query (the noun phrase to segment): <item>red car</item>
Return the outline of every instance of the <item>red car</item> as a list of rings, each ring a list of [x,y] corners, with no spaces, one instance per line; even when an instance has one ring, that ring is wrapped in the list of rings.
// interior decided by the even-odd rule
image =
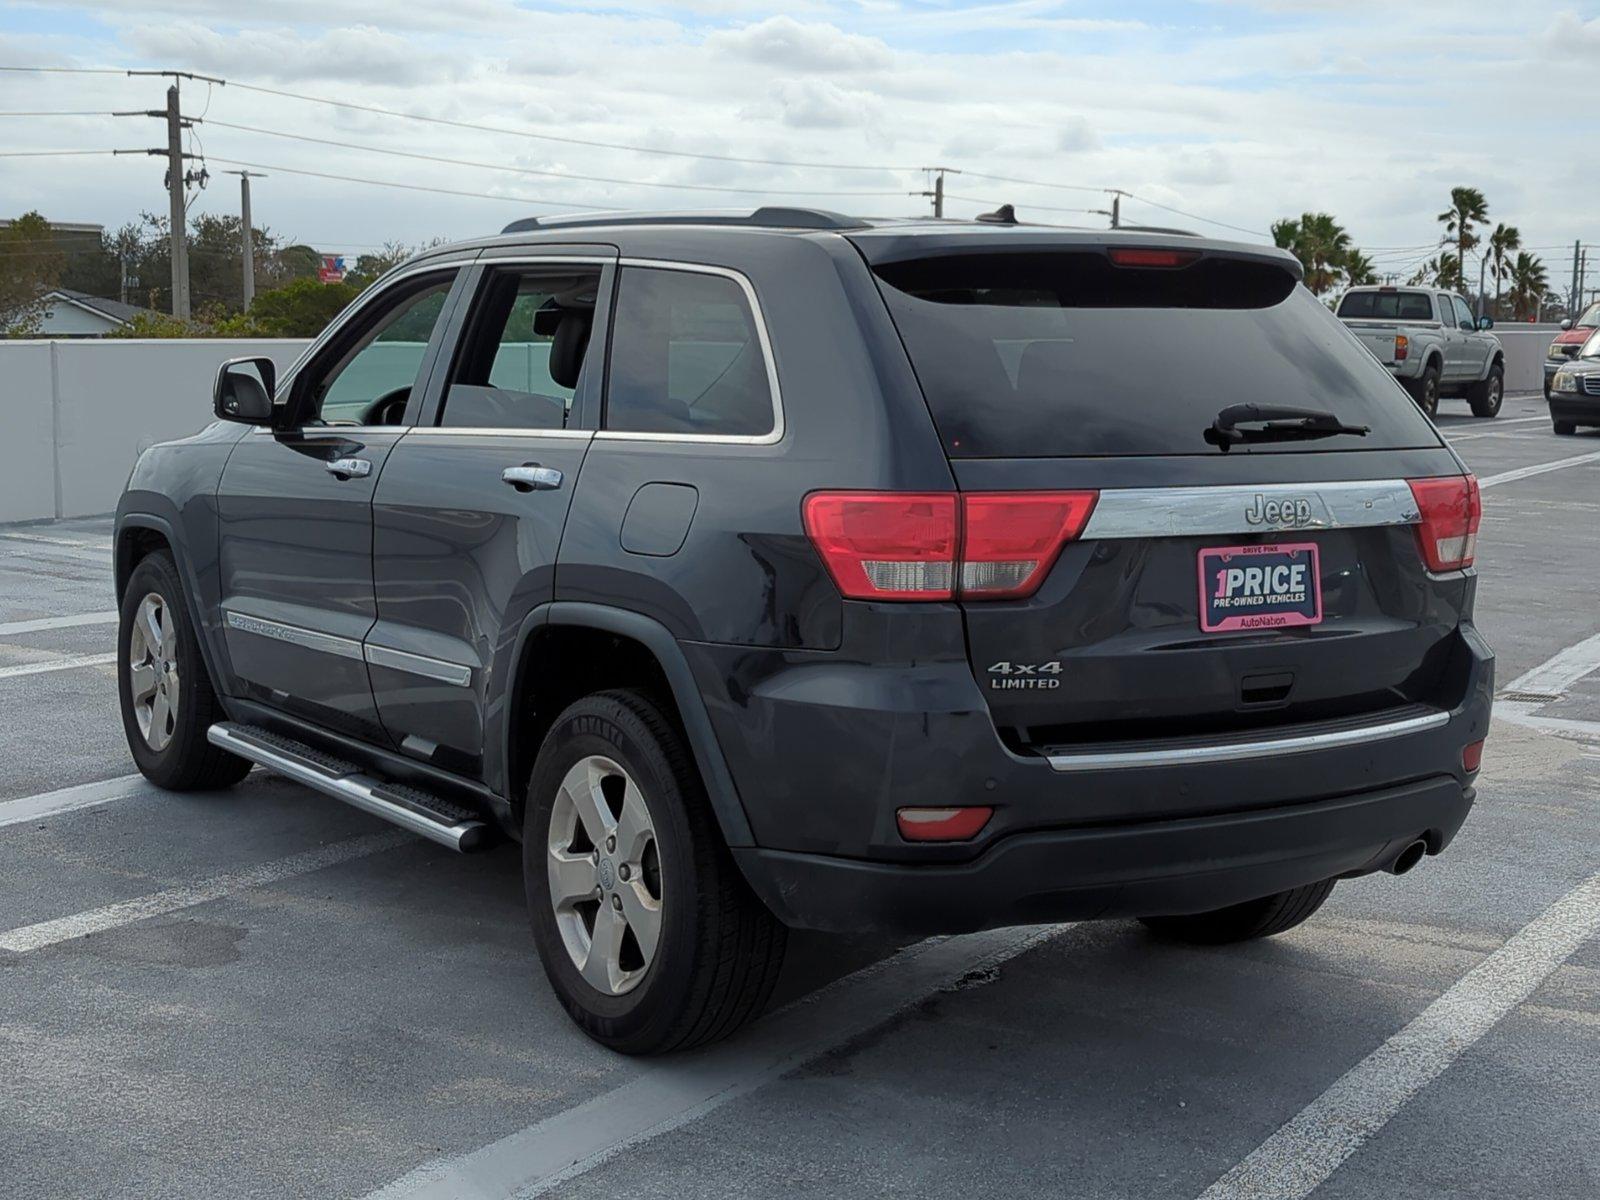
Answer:
[[[1552,378],[1559,368],[1577,357],[1580,348],[1588,338],[1600,325],[1600,300],[1588,305],[1575,322],[1565,318],[1561,323],[1561,331],[1549,346],[1544,367],[1544,394],[1546,401],[1550,399]]]

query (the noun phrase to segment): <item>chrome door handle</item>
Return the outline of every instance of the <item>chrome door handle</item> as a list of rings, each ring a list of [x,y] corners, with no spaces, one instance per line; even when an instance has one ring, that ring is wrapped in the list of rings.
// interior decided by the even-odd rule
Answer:
[[[342,480],[347,480],[353,478],[364,478],[370,475],[373,466],[369,460],[359,458],[347,457],[331,460],[325,464],[326,470]]]
[[[532,464],[506,468],[502,473],[502,481],[522,491],[545,490],[554,490],[562,485],[564,478],[563,474],[559,469]]]

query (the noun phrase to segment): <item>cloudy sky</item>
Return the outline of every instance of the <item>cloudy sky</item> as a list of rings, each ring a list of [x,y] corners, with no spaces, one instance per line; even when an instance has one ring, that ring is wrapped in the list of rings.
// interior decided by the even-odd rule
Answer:
[[[776,8],[723,0],[412,0],[137,0],[0,4],[0,66],[182,69],[226,78],[231,85],[184,84],[184,111],[204,118],[193,141],[215,177],[194,210],[236,212],[237,182],[221,173],[248,162],[271,175],[254,186],[256,221],[329,251],[480,233],[524,214],[590,208],[722,208],[795,201],[878,215],[924,212],[925,165],[963,169],[947,181],[952,215],[974,214],[1005,200],[1039,220],[1100,225],[1109,187],[1128,190],[1127,219],[1263,238],[1272,219],[1311,208],[1332,211],[1385,270],[1407,270],[1430,252],[1452,184],[1484,189],[1494,218],[1514,223],[1564,282],[1575,237],[1600,242],[1600,160],[1592,150],[1600,98],[1600,5],[1492,0],[1068,0],[803,0]],[[165,205],[160,161],[137,158],[0,156],[0,216],[37,208],[53,219],[117,224]],[[165,81],[110,73],[0,73],[0,111],[106,111],[162,105]],[[163,140],[157,122],[132,117],[0,117],[0,152],[151,146]],[[431,123],[249,89],[241,84],[458,122]],[[294,170],[439,189],[456,195],[292,174]]]

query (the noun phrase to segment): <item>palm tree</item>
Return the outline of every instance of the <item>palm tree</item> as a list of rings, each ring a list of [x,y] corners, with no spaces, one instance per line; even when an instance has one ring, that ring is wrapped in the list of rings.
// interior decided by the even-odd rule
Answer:
[[[1510,254],[1521,247],[1520,233],[1517,228],[1502,223],[1497,225],[1488,240],[1491,265],[1490,269],[1496,284],[1494,315],[1497,320],[1500,316],[1502,282],[1509,276],[1508,261]]]
[[[1460,291],[1459,260],[1446,253],[1442,253],[1438,258],[1427,261],[1417,268],[1406,283],[1413,286],[1432,286]]]
[[[1474,223],[1487,220],[1488,212],[1487,202],[1482,192],[1474,188],[1456,187],[1451,190],[1451,208],[1440,214],[1438,219],[1445,227],[1445,245],[1454,240],[1457,250],[1456,278],[1458,288],[1465,282],[1465,255],[1468,249],[1476,245],[1478,240],[1473,231]]]
[[[1327,292],[1338,282],[1340,270],[1351,247],[1349,235],[1329,213],[1308,213],[1298,218],[1286,218],[1273,223],[1271,230],[1276,244],[1294,254],[1304,268],[1306,286],[1317,296]]]
[[[1514,319],[1522,320],[1535,313],[1540,302],[1548,290],[1549,284],[1546,267],[1538,257],[1525,251],[1520,251],[1511,267],[1509,276],[1511,283],[1510,299],[1513,307]]]
[[[1345,255],[1342,263],[1348,286],[1358,286],[1374,284],[1377,279],[1375,268],[1371,260],[1358,249],[1352,248]]]

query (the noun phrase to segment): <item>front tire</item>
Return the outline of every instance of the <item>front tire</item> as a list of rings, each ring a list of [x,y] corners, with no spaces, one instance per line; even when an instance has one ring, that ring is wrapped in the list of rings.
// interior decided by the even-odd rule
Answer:
[[[1165,939],[1195,944],[1216,945],[1261,938],[1284,932],[1302,923],[1318,910],[1331,893],[1336,881],[1329,879],[1222,909],[1197,914],[1143,918],[1143,922],[1154,934]]]
[[[1560,436],[1570,436],[1575,435],[1577,426],[1573,421],[1553,420],[1552,424],[1554,434]]]
[[[1471,410],[1475,416],[1482,418],[1492,418],[1498,415],[1503,403],[1504,393],[1504,366],[1498,362],[1492,365],[1485,379],[1473,385],[1468,397]]]
[[[750,891],[723,842],[700,779],[677,730],[656,705],[637,691],[597,692],[573,704],[555,720],[540,749],[528,788],[523,841],[524,882],[534,937],[549,982],[574,1021],[594,1040],[625,1054],[653,1054],[689,1048],[723,1038],[760,1013],[769,1000],[783,960],[787,931]]]
[[[132,573],[121,603],[118,642],[118,689],[127,744],[140,773],[158,786],[171,791],[208,790],[232,786],[248,773],[251,763],[210,744],[205,736],[211,724],[224,719],[186,610],[175,562],[167,551],[155,551],[141,560]]]

